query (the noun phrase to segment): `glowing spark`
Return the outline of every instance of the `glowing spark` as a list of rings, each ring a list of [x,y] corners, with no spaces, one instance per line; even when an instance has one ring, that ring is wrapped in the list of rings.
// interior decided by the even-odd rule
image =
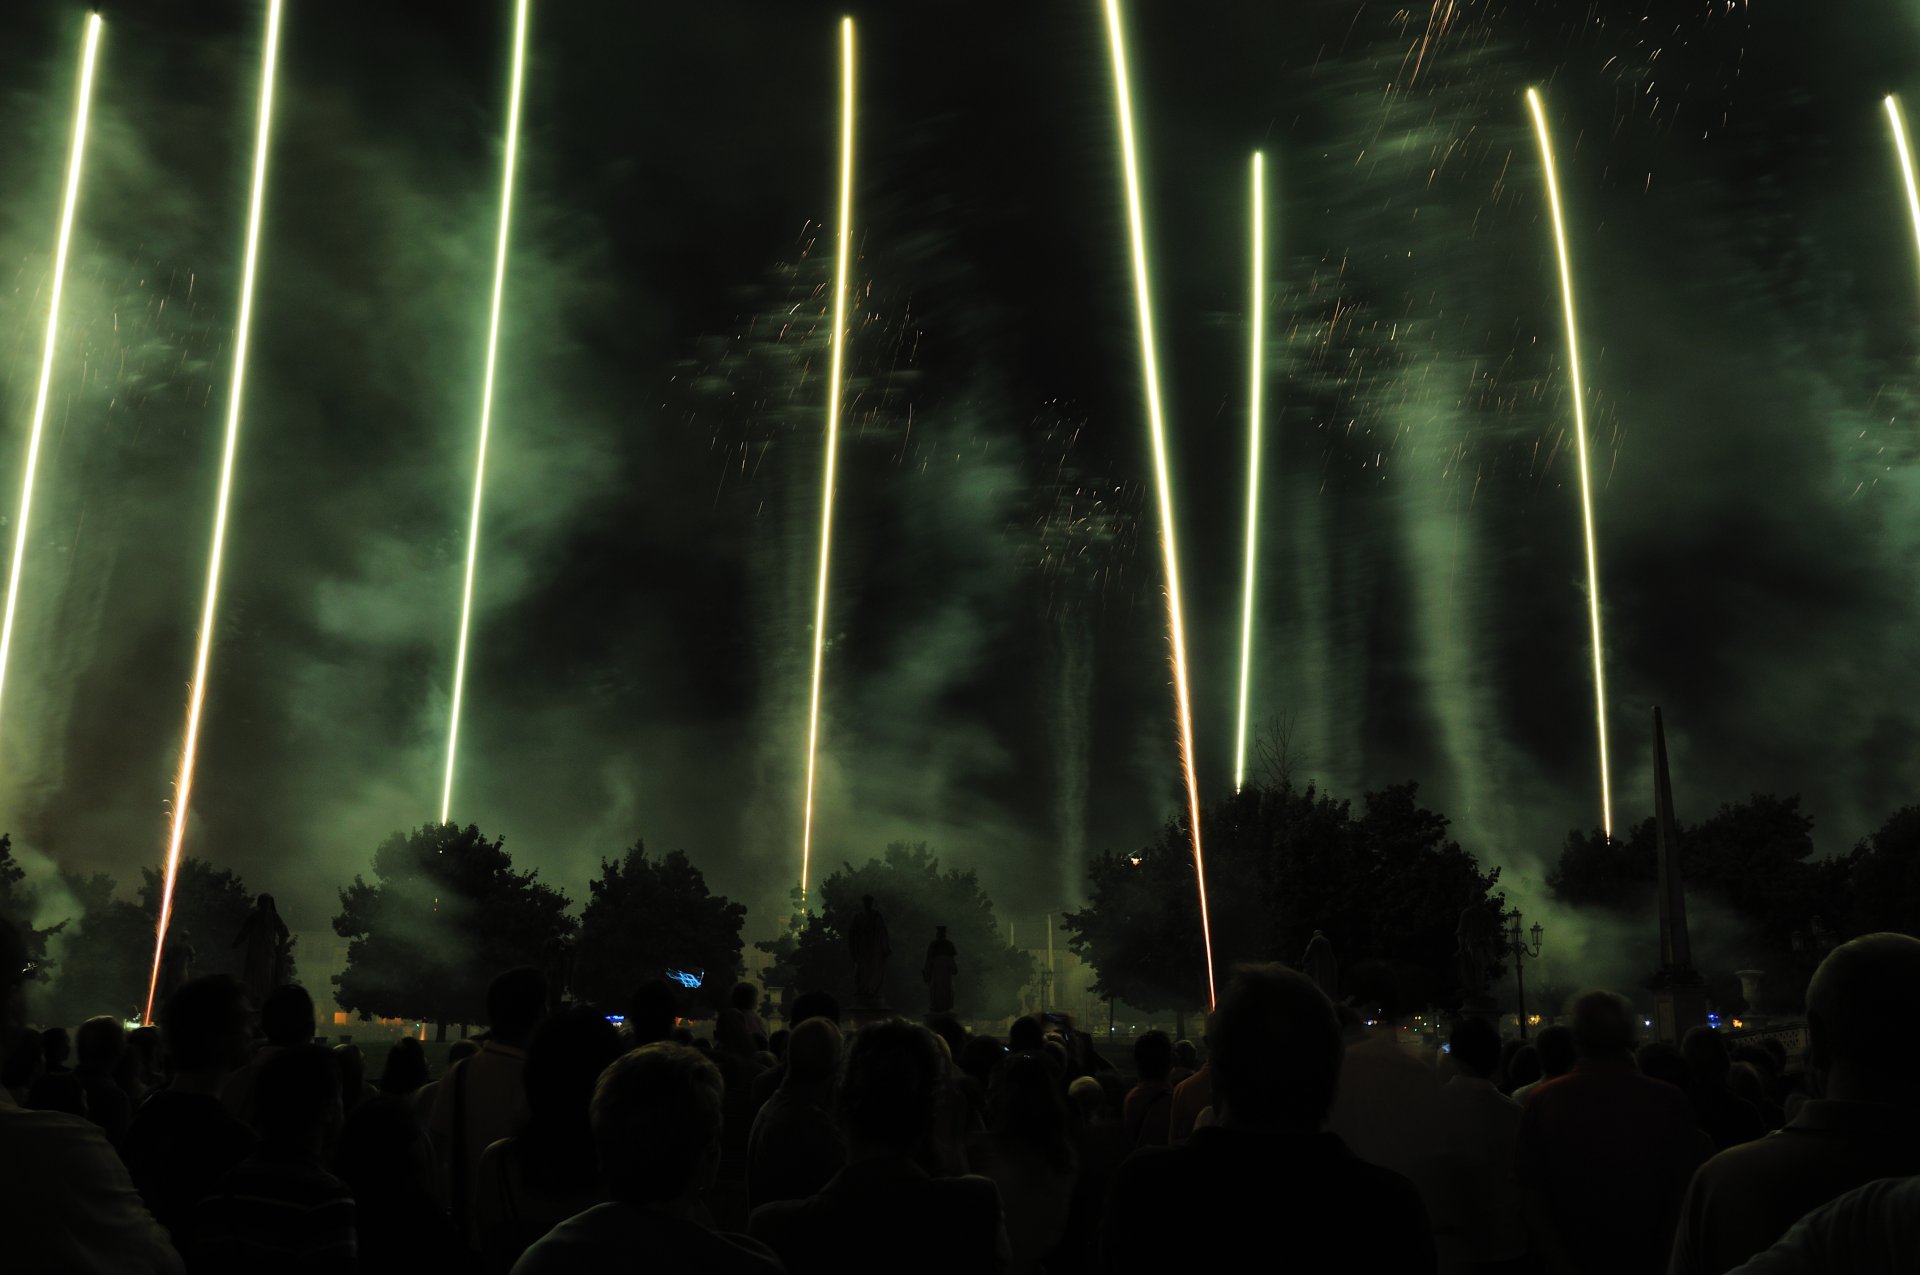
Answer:
[[[172,814],[172,826],[145,1020],[151,1022],[181,851],[187,823],[216,614],[224,542],[240,423],[264,198],[276,60],[282,0],[269,0],[251,189],[239,307],[236,324],[234,360],[206,588],[183,749]]]
[[[510,76],[509,105],[501,188],[500,213],[479,426],[456,661],[452,690],[447,754],[440,822],[449,823],[476,573],[488,443],[494,398],[496,368],[507,265],[528,20],[530,0],[517,0]]]
[[[80,78],[77,90],[71,149],[50,289],[50,305],[40,377],[29,434],[11,568],[0,626],[0,685],[3,685],[10,651],[27,541],[33,488],[49,402],[64,281],[84,157],[97,48],[102,26],[102,18],[96,13],[89,16],[85,32]]]
[[[1584,388],[1578,352],[1577,324],[1569,253],[1549,131],[1539,91],[1529,87],[1527,98],[1537,132],[1554,228],[1567,337],[1569,370],[1575,419],[1587,574],[1602,804],[1603,830],[1611,838],[1610,766],[1606,714],[1600,592],[1589,461],[1589,447],[1584,406]]]
[[[1238,728],[1235,759],[1235,792],[1242,790],[1245,779],[1254,620],[1259,483],[1261,458],[1261,416],[1263,377],[1265,270],[1265,225],[1263,157],[1259,151],[1252,155],[1251,182],[1251,302],[1248,488]]]
[[[1906,189],[1910,216],[1916,238],[1916,245],[1920,248],[1920,185],[1917,185],[1914,161],[1900,103],[1895,96],[1889,95],[1883,100],[1893,131]]]
[[[1210,1005],[1216,1000],[1214,961],[1201,834],[1201,812],[1193,745],[1192,720],[1174,518],[1154,337],[1144,221],[1123,35],[1118,0],[1104,0],[1115,82],[1116,104],[1128,205],[1132,270],[1134,277],[1143,378],[1156,479],[1167,590],[1170,646],[1180,733],[1180,750],[1188,796],[1191,838],[1200,906]]]
[[[827,607],[837,439],[844,360],[846,279],[852,250],[851,222],[855,91],[854,26],[849,16],[841,24],[842,92],[839,245],[834,288],[830,378],[828,388],[819,567],[815,618],[803,830],[803,858],[800,886],[803,911],[808,888]]]

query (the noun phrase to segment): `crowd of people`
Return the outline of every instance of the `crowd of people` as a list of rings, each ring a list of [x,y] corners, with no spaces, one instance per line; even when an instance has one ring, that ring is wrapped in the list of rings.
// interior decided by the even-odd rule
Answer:
[[[456,1044],[437,1077],[419,1040],[396,1041],[373,1079],[359,1048],[316,1044],[315,1003],[300,986],[275,987],[257,1007],[235,979],[201,976],[173,990],[152,1029],[96,1017],[75,1029],[31,1026],[30,971],[18,932],[0,921],[0,1270],[26,1275],[476,1271],[539,1275],[591,1272],[1165,1272],[1196,1263],[1233,1269],[1494,1272],[1597,1275],[1920,1271],[1920,939],[1876,933],[1834,948],[1807,986],[1804,1055],[1695,1028],[1676,1045],[1638,1041],[1642,1020],[1623,997],[1590,990],[1532,1041],[1505,1040],[1485,1017],[1460,1017],[1437,1066],[1333,1003],[1313,979],[1278,965],[1241,967],[1209,1016],[1203,1048],[1150,1031],[1117,1066],[1059,1015],[1015,1019],[1004,1039],[968,1031],[958,1020],[847,1015],[830,994],[799,993],[771,1032],[750,983],[696,1036],[670,984],[644,983],[621,1010],[555,1003],[539,970],[512,969],[492,981],[485,1034]]]

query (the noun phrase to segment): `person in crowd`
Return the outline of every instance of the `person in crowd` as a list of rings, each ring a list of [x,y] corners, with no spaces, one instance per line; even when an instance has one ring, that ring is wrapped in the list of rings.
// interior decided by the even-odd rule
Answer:
[[[65,1027],[53,1026],[42,1031],[41,1046],[43,1061],[41,1071],[29,1090],[27,1105],[36,1109],[66,1112],[84,1117],[88,1115],[85,1093],[81,1080],[68,1065],[72,1046],[70,1034]]]
[[[435,1143],[444,1179],[444,1194],[456,1224],[472,1236],[471,1200],[480,1159],[490,1144],[519,1132],[529,1118],[523,1072],[526,1046],[547,1011],[547,983],[542,971],[523,966],[497,976],[488,987],[487,1000],[490,1034],[477,1053],[450,1067],[434,1097],[429,1127]]]
[[[717,1226],[732,1233],[745,1227],[749,1210],[747,1182],[748,1145],[757,1109],[753,1096],[754,1082],[767,1070],[757,1054],[746,1015],[738,1008],[722,1009],[716,1016],[711,1057],[723,1077],[725,1092],[722,1160],[708,1199]]]
[[[260,1025],[264,1040],[248,1062],[233,1072],[222,1085],[220,1096],[230,1113],[244,1122],[253,1123],[253,1094],[260,1070],[275,1056],[286,1049],[313,1042],[317,1029],[316,1010],[310,995],[302,986],[287,984],[275,988],[268,994],[260,1012]]]
[[[1800,1218],[1777,1243],[1734,1269],[1744,1275],[1904,1275],[1916,1268],[1915,1254],[1920,1252],[1920,1176],[1880,1179],[1853,1189]]]
[[[1167,1077],[1170,1088],[1176,1091],[1181,1084],[1195,1074],[1199,1066],[1199,1048],[1191,1041],[1183,1038],[1174,1042],[1174,1064]]]
[[[982,1128],[986,1117],[987,1099],[1009,1054],[1005,1043],[994,1037],[974,1034],[969,1036],[959,1055],[954,1059],[958,1073],[954,1081],[966,1097],[973,1115]]]
[[[334,1171],[347,1185],[355,1201],[355,1223],[360,1275],[417,1275],[440,1268],[464,1244],[433,1192],[432,1150],[424,1128],[405,1096],[382,1095],[367,1101],[346,1117],[335,1152]]]
[[[91,1018],[82,1024],[75,1036],[76,1056],[75,1074],[86,1097],[88,1118],[101,1127],[116,1148],[123,1140],[131,1117],[131,1103],[114,1077],[126,1048],[124,1023],[116,1017],[103,1015]]]
[[[256,1140],[251,1127],[233,1116],[218,1096],[227,1077],[246,1060],[252,1013],[243,987],[229,975],[207,975],[189,981],[163,1005],[159,1020],[165,1047],[173,1066],[169,1086],[150,1095],[131,1121],[120,1151],[132,1178],[156,1219],[179,1241],[184,1241],[193,1205],[212,1192],[219,1181],[253,1151]]]
[[[1523,1091],[1543,1077],[1538,1051],[1532,1043],[1525,1043],[1509,1057],[1506,1066],[1506,1081],[1502,1091],[1517,1101],[1522,1101]]]
[[[341,1092],[344,1111],[349,1114],[362,1102],[377,1095],[379,1091],[366,1080],[366,1063],[364,1051],[358,1046],[348,1042],[333,1046],[332,1052],[340,1075]]]
[[[843,1047],[839,1028],[828,1018],[813,1018],[792,1029],[784,1077],[778,1089],[755,1116],[748,1143],[748,1200],[751,1208],[777,1200],[805,1199],[821,1190],[846,1162],[846,1147],[832,1113],[833,1088]]]
[[[1186,1145],[1136,1154],[1121,1166],[1109,1203],[1101,1246],[1106,1269],[1119,1275],[1187,1269],[1194,1263],[1188,1222],[1202,1222],[1208,1250],[1238,1260],[1284,1248],[1290,1270],[1354,1269],[1358,1244],[1398,1272],[1434,1271],[1436,1258],[1425,1210],[1412,1184],[1400,1175],[1358,1159],[1324,1126],[1332,1109],[1345,1047],[1334,1007],[1317,984],[1296,971],[1272,964],[1240,967],[1215,1011],[1211,1059],[1217,1124],[1196,1130]]]
[[[1045,1269],[1045,1259],[1067,1239],[1076,1182],[1077,1162],[1070,1114],[1054,1071],[1038,1056],[1026,1054],[1011,1058],[990,1098],[987,1130],[970,1140],[968,1161],[973,1171],[992,1180],[999,1190],[1010,1249],[1010,1271],[1015,1275],[1035,1275]]]
[[[824,1018],[838,1027],[840,1020],[840,1009],[837,999],[827,992],[810,991],[794,996],[787,1006],[787,1025],[790,1030],[813,1018]],[[766,1103],[783,1081],[785,1063],[778,1062],[754,1080],[753,1095],[756,1109]]]
[[[1635,1051],[1636,1064],[1643,1075],[1665,1082],[1686,1093],[1691,1093],[1692,1073],[1679,1047],[1670,1042],[1654,1040],[1641,1043]]]
[[[260,1069],[254,1093],[254,1117],[261,1136],[258,1147],[193,1208],[189,1254],[194,1275],[325,1275],[354,1269],[356,1250],[355,1203],[346,1185],[322,1167],[343,1122],[340,1074],[335,1055],[323,1046],[304,1044],[282,1049]]]
[[[529,1120],[523,1132],[493,1143],[482,1155],[473,1202],[475,1229],[486,1268],[504,1275],[531,1244],[558,1223],[604,1199],[597,1177],[589,1110],[597,1078],[623,1052],[618,1030],[593,1006],[577,1006],[542,1022],[528,1045],[523,1077]]]
[[[861,1028],[846,1049],[835,1102],[848,1142],[848,1163],[820,1192],[805,1200],[772,1202],[753,1211],[750,1231],[776,1253],[792,1275],[837,1274],[845,1269],[845,1236],[857,1234],[870,1253],[912,1255],[912,1268],[921,1275],[998,1271],[1009,1256],[998,1191],[990,1180],[973,1176],[933,1179],[915,1162],[915,1151],[933,1135],[938,1104],[950,1064],[941,1043],[923,1026],[893,1019]]]
[[[62,1275],[183,1275],[183,1262],[164,1229],[155,1222],[101,1128],[72,1113],[21,1107],[9,1089],[0,1088],[0,1265],[10,1272],[58,1272]],[[26,1018],[28,952],[18,928],[0,917],[0,1069],[5,1069]]]
[[[1497,1090],[1492,1079],[1499,1067],[1501,1044],[1498,1030],[1484,1018],[1464,1016],[1454,1023],[1448,1039],[1448,1054],[1454,1073],[1437,1093],[1435,1129],[1439,1159],[1429,1180],[1435,1183],[1432,1220],[1443,1272],[1517,1272],[1526,1249],[1525,1233],[1511,1171],[1521,1118],[1521,1106]]]
[[[1017,1019],[1010,1025],[1007,1046],[1010,1054],[1037,1051],[1043,1047],[1045,1036],[1045,1024],[1038,1015],[1028,1015]]]
[[[1688,1190],[1669,1268],[1676,1275],[1721,1275],[1772,1244],[1799,1216],[1873,1179],[1920,1174],[1920,1090],[1913,1077],[1914,1060],[1920,1057],[1920,938],[1882,932],[1857,938],[1829,952],[1811,979],[1806,994],[1809,1067],[1821,1083],[1825,1097],[1808,1100],[1778,1134],[1726,1149],[1703,1165]],[[1848,1220],[1873,1216],[1856,1203],[1834,1215]]]
[[[1208,1063],[1202,1062],[1190,1074],[1175,1085],[1172,1098],[1169,1121],[1169,1144],[1182,1145],[1191,1137],[1198,1115],[1212,1105],[1211,1071]],[[1203,1038],[1210,1055],[1211,1047],[1212,1020],[1210,1015]]]
[[[34,1084],[44,1073],[43,1033],[30,1028],[22,1028],[13,1036],[4,1067],[0,1069],[0,1085],[5,1087],[17,1106],[28,1107]]]
[[[781,1265],[764,1246],[744,1237],[716,1233],[702,1224],[702,1202],[720,1163],[725,1085],[715,1065],[692,1047],[656,1041],[631,1051],[605,1070],[593,1091],[591,1125],[600,1177],[610,1198],[561,1223],[527,1250],[513,1268],[513,1275],[590,1275],[613,1270],[697,1271],[713,1275],[780,1275]],[[839,1254],[852,1236],[870,1243],[862,1218],[860,1229],[822,1238]],[[938,1237],[931,1232],[915,1237],[919,1247]]]
[[[1708,1136],[1717,1151],[1758,1138],[1767,1132],[1760,1111],[1752,1104],[1735,1095],[1729,1085],[1732,1061],[1725,1037],[1716,1029],[1702,1025],[1691,1028],[1682,1039],[1681,1050],[1689,1076],[1688,1092],[1700,1127]]]
[[[148,1025],[135,1028],[126,1034],[126,1047],[115,1077],[129,1100],[130,1110],[137,1111],[148,1095],[165,1083],[160,1057],[160,1034],[156,1027]]]
[[[1123,1111],[1124,1123],[1133,1147],[1159,1147],[1168,1145],[1171,1119],[1172,1091],[1166,1079],[1175,1061],[1172,1042],[1165,1032],[1155,1030],[1144,1033],[1136,1041],[1133,1052],[1138,1081],[1126,1096]]]
[[[745,1020],[747,1030],[756,1050],[767,1050],[769,1046],[769,1034],[767,1026],[759,1011],[761,991],[758,985],[750,981],[743,980],[735,984],[730,995],[730,1006],[741,1012]]]
[[[1566,1074],[1573,1068],[1577,1060],[1576,1048],[1571,1027],[1556,1023],[1545,1028],[1535,1036],[1533,1044],[1539,1068],[1538,1078],[1516,1087],[1511,1096],[1523,1106],[1537,1087]]]
[[[1640,1075],[1632,1055],[1638,1021],[1629,1002],[1612,992],[1593,990],[1576,995],[1568,1005],[1577,1061],[1571,1072],[1539,1086],[1524,1104],[1514,1169],[1536,1254],[1546,1271],[1605,1275],[1658,1270],[1670,1249],[1687,1181],[1710,1150],[1686,1094],[1669,1084]]]
[[[1352,1015],[1344,1020],[1346,1046],[1338,1088],[1326,1125],[1352,1153],[1363,1160],[1398,1173],[1414,1183],[1431,1210],[1435,1184],[1431,1179],[1437,1151],[1436,1130],[1438,1083],[1432,1067],[1403,1048],[1399,1024],[1385,1017],[1370,1025]]]
[[[1758,1109],[1768,1130],[1778,1129],[1783,1124],[1787,1063],[1784,1045],[1779,1040],[1768,1038],[1757,1042],[1746,1041],[1733,1045],[1730,1052],[1733,1069],[1730,1075],[1730,1085],[1738,1095],[1750,1102]],[[1751,1070],[1757,1083],[1757,1092],[1747,1086],[1743,1065]]]
[[[1524,1048],[1530,1047],[1529,1042],[1517,1037],[1508,1037],[1502,1039],[1499,1063],[1493,1080],[1496,1086],[1503,1095],[1510,1097],[1516,1086],[1511,1078],[1514,1057]]]
[[[641,983],[630,996],[623,1028],[629,1048],[635,1048],[657,1041],[673,1039],[680,1015],[680,994],[673,984],[663,978],[653,978]]]
[[[445,1072],[441,1077],[431,1077],[410,1095],[409,1102],[422,1126],[430,1130],[433,1110]],[[479,1041],[471,1039],[455,1040],[449,1047],[446,1058],[446,1069],[450,1070],[459,1063],[478,1054],[481,1047]]]
[[[389,1047],[377,1086],[380,1093],[389,1097],[406,1098],[418,1091],[430,1079],[430,1069],[422,1042],[414,1036],[403,1036]]]

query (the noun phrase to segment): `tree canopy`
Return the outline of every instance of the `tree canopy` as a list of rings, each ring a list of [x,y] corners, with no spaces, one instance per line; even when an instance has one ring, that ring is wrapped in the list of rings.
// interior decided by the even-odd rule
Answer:
[[[538,871],[515,872],[501,837],[489,841],[477,827],[446,824],[393,833],[373,853],[371,883],[359,875],[340,894],[342,911],[332,920],[336,933],[349,940],[347,969],[336,977],[338,1003],[366,1017],[400,1017],[439,1022],[485,1022],[485,992],[493,976],[523,964],[553,970],[577,924],[567,913],[568,897],[537,879]]]
[[[63,920],[50,927],[36,928],[33,923],[38,909],[35,891],[25,880],[25,870],[14,857],[10,834],[0,834],[0,916],[17,928],[26,947],[28,956],[36,968],[35,979],[43,981],[50,975],[47,966],[48,940],[69,922]]]
[[[1910,806],[1896,811],[1873,833],[1858,844],[1848,860],[1852,885],[1851,930],[1861,933],[1888,931],[1920,935],[1920,807]]]
[[[572,980],[576,995],[609,1007],[623,1005],[629,993],[643,980],[662,977],[668,969],[704,971],[705,981],[691,996],[693,1003],[719,1009],[740,972],[745,905],[711,893],[701,872],[681,850],[653,859],[638,840],[618,861],[602,860],[600,876],[589,883],[589,898],[580,923]]]

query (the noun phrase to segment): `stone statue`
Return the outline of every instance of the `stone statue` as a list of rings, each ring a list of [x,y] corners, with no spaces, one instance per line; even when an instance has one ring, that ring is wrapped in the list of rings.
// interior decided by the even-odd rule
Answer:
[[[1493,910],[1485,903],[1468,904],[1460,911],[1456,928],[1455,972],[1463,997],[1471,998],[1485,993],[1490,971],[1500,958],[1504,934]]]
[[[847,938],[855,969],[855,1002],[864,1007],[878,1007],[883,1001],[884,968],[891,951],[890,941],[883,917],[875,908],[873,896],[867,895],[862,898],[862,910],[855,915],[848,927]]]
[[[262,893],[229,947],[244,947],[242,981],[257,1008],[262,1004],[268,992],[278,985],[285,966],[285,956],[290,946],[290,932],[278,914],[272,895]]]
[[[923,967],[923,981],[929,985],[929,1012],[936,1015],[950,1013],[954,1006],[954,979],[958,969],[956,947],[947,936],[947,926],[936,926],[936,935],[928,946]]]
[[[1337,983],[1337,963],[1331,944],[1322,931],[1315,929],[1300,961],[1300,970],[1319,986],[1330,999],[1338,1000]]]

